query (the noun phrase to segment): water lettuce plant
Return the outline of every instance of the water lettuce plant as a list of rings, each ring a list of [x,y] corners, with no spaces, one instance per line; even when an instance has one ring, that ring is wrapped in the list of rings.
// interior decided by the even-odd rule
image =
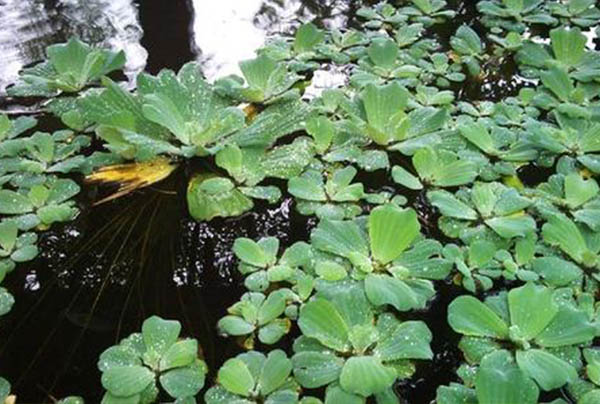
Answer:
[[[292,362],[282,350],[274,350],[265,355],[260,352],[252,351],[246,352],[226,361],[218,372],[217,380],[218,384],[207,391],[204,398],[207,404],[224,404],[236,402],[242,403],[298,403],[298,393],[297,385],[291,376]],[[302,403],[309,403],[303,398]]]
[[[414,371],[410,359],[431,359],[433,355],[429,346],[431,339],[431,333],[425,324],[419,321],[400,321],[390,314],[381,314],[377,320],[361,286],[352,280],[334,284],[322,283],[314,298],[301,307],[298,323],[303,335],[295,341],[292,359],[295,379],[305,388],[315,388],[328,385],[325,401],[332,400],[329,396],[338,396],[337,384],[353,401],[363,402],[363,397],[375,396],[377,403],[395,402],[392,385],[396,379],[410,376]]]
[[[597,332],[594,321],[573,301],[549,288],[531,283],[527,285],[512,289],[507,293],[487,298],[484,303],[471,296],[462,296],[455,299],[448,307],[448,321],[453,329],[463,335],[459,346],[464,353],[467,360],[472,363],[483,362],[488,355],[502,348],[502,341],[509,343],[519,369],[528,377],[534,380],[540,388],[547,391],[558,388],[577,379],[577,369],[568,361],[579,356],[578,347],[591,343]]]
[[[47,60],[23,71],[8,95],[39,107],[39,117],[0,115],[0,281],[41,253],[38,243],[51,226],[76,219],[80,209],[88,209],[79,193],[106,182],[119,184],[116,192],[95,202],[107,202],[170,177],[183,182],[176,195],[186,201],[190,218],[202,223],[221,217],[233,222],[256,207],[284,201],[281,214],[311,237],[270,233],[231,238],[234,261],[227,275],[244,289],[215,320],[215,335],[232,339],[231,357],[203,362],[196,339],[180,339],[181,324],[154,316],[145,321],[141,330],[100,354],[101,385],[105,388],[104,403],[148,403],[170,398],[177,403],[270,403],[311,404],[420,402],[410,394],[413,376],[431,382],[422,361],[447,362],[449,386],[427,386],[438,404],[541,404],[546,394],[556,399],[550,404],[596,404],[600,399],[599,311],[600,151],[600,55],[588,40],[600,17],[593,1],[485,0],[471,4],[430,0],[408,0],[401,2],[357,3],[357,15],[341,27],[317,20],[300,25],[291,35],[275,35],[239,66],[241,75],[205,79],[200,62],[189,62],[176,71],[137,74],[133,89],[113,74],[124,66],[123,52],[93,48],[77,39],[48,47]],[[15,302],[9,284],[0,285],[0,315],[8,315]],[[343,76],[342,82],[322,87],[317,77],[329,71]],[[0,377],[0,402],[10,394],[10,384]],[[74,395],[59,402],[81,404],[82,399]]]
[[[107,390],[101,402],[105,404],[128,402],[126,403],[153,403],[159,395],[159,386],[172,397],[182,402],[194,402],[193,397],[203,388],[207,370],[206,365],[198,356],[198,342],[194,339],[180,339],[181,326],[178,321],[167,320],[154,316],[144,320],[141,333],[135,333],[124,339],[117,345],[109,348],[100,355],[98,367],[102,374],[102,385]]]
[[[125,52],[113,52],[103,49],[95,49],[76,38],[72,38],[67,43],[51,45],[46,49],[47,61],[25,69],[20,74],[20,81],[8,90],[10,95],[19,96],[33,96],[48,97],[56,95],[62,92],[71,93],[77,92],[90,84],[96,84],[101,77],[122,68],[125,63]]]

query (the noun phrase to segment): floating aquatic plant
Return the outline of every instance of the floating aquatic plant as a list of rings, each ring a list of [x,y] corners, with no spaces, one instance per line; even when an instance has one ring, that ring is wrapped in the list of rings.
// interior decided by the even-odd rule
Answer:
[[[180,323],[151,316],[141,330],[100,355],[101,382],[107,391],[102,402],[152,403],[159,398],[161,389],[178,403],[302,403],[401,403],[395,384],[416,374],[415,361],[437,360],[431,341],[447,337],[417,318],[435,300],[436,290],[463,290],[447,307],[449,325],[461,338],[458,346],[466,363],[458,366],[455,382],[437,389],[436,404],[539,404],[541,392],[562,389],[579,404],[596,404],[600,398],[600,356],[597,348],[600,232],[600,111],[600,55],[586,45],[590,30],[600,19],[595,1],[490,0],[476,2],[482,19],[470,21],[443,0],[415,0],[361,5],[353,28],[328,28],[312,22],[301,25],[293,36],[277,35],[240,64],[241,75],[206,81],[199,63],[187,63],[180,70],[138,75],[134,90],[106,76],[124,66],[123,53],[93,48],[76,39],[47,48],[47,60],[23,71],[9,95],[48,98],[39,105],[45,117],[53,115],[61,127],[45,132],[34,118],[0,116],[0,282],[18,266],[37,257],[39,234],[55,223],[73,220],[78,214],[79,173],[87,176],[88,183],[117,183],[117,192],[96,202],[105,202],[168,178],[176,168],[187,177],[185,196],[190,216],[197,221],[236,217],[252,210],[257,203],[274,203],[286,195],[299,213],[310,217],[311,238],[284,245],[276,237],[236,238],[232,248],[238,264],[235,276],[246,290],[215,325],[217,334],[233,338],[244,352],[215,365],[213,386],[202,392],[207,371],[195,339],[179,339]],[[318,71],[331,69],[344,73],[344,84],[309,97],[305,92]],[[0,287],[0,316],[9,312],[15,301],[7,287]],[[515,88],[503,88],[502,68],[514,76]],[[10,384],[0,378],[0,402],[10,394]],[[59,401],[65,404],[82,403],[75,395]]]

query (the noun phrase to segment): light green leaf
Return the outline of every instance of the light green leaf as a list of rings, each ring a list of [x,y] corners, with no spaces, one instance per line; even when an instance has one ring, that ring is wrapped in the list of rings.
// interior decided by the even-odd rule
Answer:
[[[378,144],[382,145],[386,145],[394,140],[400,140],[403,138],[405,129],[403,121],[406,117],[404,110],[407,104],[408,94],[407,90],[394,81],[393,83],[383,86],[377,86],[373,84],[369,84],[361,94],[362,99],[367,119],[369,136]]]
[[[561,387],[565,384],[577,380],[577,372],[574,367],[565,361],[547,352],[537,349],[531,349],[526,351],[517,350],[516,355],[516,360],[519,367],[523,372],[533,379],[540,385],[542,389],[547,391]]]
[[[414,190],[418,190],[423,189],[423,185],[421,183],[418,178],[413,175],[401,166],[394,166],[392,169],[392,177],[395,182],[408,188]]]
[[[460,133],[470,142],[487,154],[494,156],[498,154],[498,151],[490,134],[485,126],[479,122],[462,122],[459,126]]]
[[[433,358],[433,353],[430,347],[432,339],[432,333],[424,322],[420,321],[406,321],[397,326],[393,332],[383,340],[378,343],[373,353],[382,359],[381,360],[385,362],[403,359],[420,359],[429,360]]]
[[[581,344],[587,343],[593,339],[596,333],[594,325],[590,321],[587,315],[582,311],[567,306],[563,306],[558,312],[553,319],[535,339],[536,343],[541,346],[549,348]]]
[[[113,366],[102,374],[102,386],[114,396],[125,397],[141,393],[154,379],[154,373],[148,368],[141,366]]]
[[[468,220],[476,220],[478,217],[477,212],[461,201],[456,198],[452,193],[442,190],[437,191],[431,191],[427,193],[427,196],[432,205],[438,208],[442,215],[459,219]]]
[[[255,381],[246,364],[241,359],[233,358],[226,361],[221,367],[218,372],[217,380],[227,390],[232,393],[246,397],[249,397],[255,385]]]
[[[3,220],[5,221],[0,222],[0,247],[4,250],[8,252],[12,251],[16,243],[18,234],[18,229],[17,224],[13,221]]]
[[[316,229],[311,234],[311,243],[317,249],[344,257],[348,257],[355,253],[364,256],[369,256],[369,248],[364,234],[355,222],[349,221],[322,220]]]
[[[365,292],[369,300],[373,305],[378,306],[389,304],[399,311],[406,311],[414,309],[420,309],[424,308],[429,298],[433,297],[435,293],[432,288],[429,294],[424,296],[416,292],[404,281],[387,275],[369,274],[365,280]]]
[[[475,379],[475,385],[478,401],[479,403],[492,404],[506,404],[510,403],[529,404],[538,404],[539,391],[535,383],[524,374],[515,364],[511,354],[508,351],[500,350],[487,355],[482,361],[478,372]]]
[[[187,192],[187,196],[188,208],[191,216],[198,221],[210,220],[216,217],[224,217],[237,216],[249,210],[254,206],[252,200],[247,197],[238,190],[231,181],[226,178],[199,176],[192,179],[189,184]]]
[[[190,365],[196,358],[198,354],[198,342],[194,339],[185,339],[177,342],[170,347],[160,359],[160,370],[162,371],[178,367]]]
[[[542,230],[542,234],[545,242],[555,246],[559,246],[562,250],[577,262],[582,263],[587,260],[591,253],[588,248],[585,239],[575,223],[565,216],[561,215],[553,215],[548,218],[548,222],[543,225]]]
[[[312,23],[306,23],[299,28],[296,33],[294,42],[293,47],[296,52],[299,53],[309,52],[313,50],[315,46],[322,42],[325,38],[325,34],[320,30]]]
[[[160,384],[170,396],[179,399],[195,396],[202,388],[205,382],[205,376],[207,371],[206,366],[203,362],[198,361],[197,363],[189,366],[176,368],[168,371],[160,375]]]
[[[328,352],[307,351],[295,354],[292,358],[295,379],[305,388],[317,388],[328,384],[338,379],[345,361]]]
[[[142,325],[142,336],[147,349],[151,350],[162,356],[178,339],[181,329],[181,324],[175,320],[165,320],[157,316],[152,316],[144,321]]]
[[[229,315],[220,319],[217,325],[218,329],[223,333],[234,336],[245,335],[251,333],[255,330],[255,326],[247,322],[243,319],[237,316]]]
[[[553,290],[540,285],[536,285],[532,283],[528,283],[521,287],[512,289],[508,294],[508,300],[511,322],[512,325],[518,327],[518,335],[525,340],[530,340],[536,337],[552,320],[559,310],[553,299]]]
[[[320,297],[305,304],[301,309],[298,324],[303,334],[320,342],[325,346],[336,350],[342,352],[346,351],[349,347],[348,334],[349,331],[348,326],[336,308],[328,301]]]
[[[265,268],[269,262],[269,258],[263,249],[257,243],[250,239],[246,238],[237,238],[233,245],[233,251],[236,256],[241,260],[247,263],[258,267]]]
[[[518,214],[518,215],[503,217],[498,217],[485,220],[485,223],[491,228],[500,236],[504,238],[523,237],[530,233],[534,232],[536,229],[536,224],[534,219],[527,215]]]
[[[13,296],[6,289],[2,287],[0,287],[0,316],[7,314],[11,310],[13,305],[15,301]]]
[[[574,66],[579,64],[582,60],[585,54],[585,47],[587,40],[578,28],[566,29],[564,26],[550,31],[551,45],[556,59],[566,66]]]
[[[565,198],[571,208],[576,208],[582,205],[597,195],[600,189],[596,181],[592,178],[586,180],[576,173],[573,173],[566,176],[564,180]]]
[[[31,212],[33,209],[33,205],[27,197],[19,193],[13,191],[1,189],[0,192],[0,214],[21,214]]]
[[[378,358],[371,356],[359,356],[349,358],[344,365],[340,377],[340,384],[342,388],[348,392],[361,395],[367,397],[383,391],[391,386],[397,378],[396,373],[392,368],[384,366]]]
[[[386,69],[392,69],[394,66],[399,52],[398,45],[392,40],[385,38],[376,38],[371,43],[367,50],[367,52],[370,58],[376,66]]]
[[[291,360],[287,358],[286,354],[281,350],[274,350],[269,353],[262,369],[259,379],[259,385],[260,391],[263,396],[267,396],[272,392],[280,388],[289,376],[292,370],[292,364]]]
[[[558,67],[554,66],[548,70],[540,73],[540,77],[543,84],[549,89],[563,102],[569,102],[571,95],[574,90],[573,84],[566,71]]]
[[[288,182],[288,192],[294,196],[305,200],[312,201],[322,202],[327,200],[327,196],[324,189],[322,185],[310,178],[300,177],[293,177]]]
[[[369,214],[369,232],[370,244],[373,257],[382,264],[386,264],[397,258],[412,242],[418,235],[420,231],[420,225],[417,218],[416,212],[412,209],[401,209],[391,204],[387,204],[376,208]]]
[[[455,331],[468,336],[491,337],[505,340],[508,336],[508,327],[504,321],[492,310],[488,306],[471,296],[460,296],[453,301],[448,307],[448,322]]]

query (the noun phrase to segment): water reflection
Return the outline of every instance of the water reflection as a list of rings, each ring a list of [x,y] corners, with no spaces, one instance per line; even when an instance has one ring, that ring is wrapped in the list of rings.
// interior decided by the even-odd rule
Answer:
[[[21,68],[44,58],[44,49],[51,44],[65,41],[71,36],[76,35],[88,42],[95,45],[124,50],[127,55],[126,73],[130,78],[144,68],[147,57],[147,53],[140,43],[142,32],[138,19],[138,10],[131,0],[89,0],[84,2],[77,0],[46,1],[42,0],[0,0],[0,52],[3,57],[3,62],[0,66],[0,95],[4,92],[7,85],[13,82]]]
[[[240,74],[238,66],[239,61],[253,57],[255,49],[262,45],[266,39],[275,34],[292,32],[297,26],[304,22],[314,20],[329,28],[346,26],[353,15],[358,3],[347,0],[313,1],[299,0],[221,0],[217,2],[208,2],[204,0],[192,0],[194,15],[192,30],[195,48],[206,76],[210,80],[230,74]]]

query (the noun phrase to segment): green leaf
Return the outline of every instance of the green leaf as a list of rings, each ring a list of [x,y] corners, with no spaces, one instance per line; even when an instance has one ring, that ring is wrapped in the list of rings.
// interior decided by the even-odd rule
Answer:
[[[114,396],[125,397],[141,393],[154,380],[154,373],[148,368],[141,366],[113,366],[102,374],[102,386]]]
[[[491,337],[505,340],[508,336],[508,327],[504,321],[492,310],[488,306],[471,296],[460,296],[451,303],[448,308],[448,322],[455,331],[467,336]]]
[[[218,372],[217,380],[227,390],[232,393],[246,397],[249,397],[255,386],[255,380],[245,362],[237,358],[233,358],[226,361],[221,367]]]
[[[300,177],[293,177],[288,182],[288,192],[294,196],[305,200],[312,201],[321,202],[327,200],[327,196],[324,189],[322,185],[310,178]]]
[[[341,315],[333,304],[323,298],[318,298],[305,304],[301,309],[298,324],[303,334],[320,342],[325,346],[336,350],[342,352],[346,351],[349,347],[348,334],[349,330],[348,326]]]
[[[393,83],[383,86],[376,86],[372,84],[367,85],[365,89],[361,94],[368,125],[368,134],[377,144],[386,145],[394,140],[402,140],[405,130],[403,122],[406,117],[404,110],[407,104],[408,94],[407,90],[394,81]]]
[[[258,313],[258,325],[264,325],[268,323],[278,317],[284,312],[286,305],[286,299],[283,291],[278,291],[276,290],[269,294],[261,306]]]
[[[230,392],[220,386],[216,386],[209,389],[204,396],[205,403],[208,404],[253,404],[253,402],[249,400],[245,399]]]
[[[567,29],[562,27],[551,30],[550,33],[551,43],[555,58],[565,66],[574,66],[579,64],[582,60],[586,52],[585,47],[587,40],[578,28]]]
[[[365,256],[369,256],[369,248],[364,234],[355,222],[349,221],[322,220],[317,227],[311,234],[311,242],[314,247],[320,250],[328,252],[344,257],[350,257],[353,253]]]
[[[449,187],[463,185],[471,182],[478,176],[478,170],[477,166],[474,162],[460,159],[452,153],[446,152],[438,152],[430,148],[422,148],[415,153],[412,160],[415,168],[422,180],[433,185],[443,187]]]
[[[584,204],[597,195],[600,189],[596,181],[592,178],[586,180],[576,173],[573,173],[566,176],[564,180],[565,198],[571,208],[576,208]]]
[[[558,67],[554,66],[548,70],[540,73],[540,77],[543,84],[549,89],[563,102],[569,102],[574,88],[573,84],[566,71]]]
[[[524,374],[515,364],[511,354],[507,351],[501,350],[492,353],[483,358],[475,379],[475,385],[478,401],[479,403],[492,404],[506,404],[510,403],[529,404],[538,404],[539,391],[535,383]]]
[[[577,262],[582,263],[586,260],[590,253],[585,240],[582,234],[575,223],[562,214],[558,215],[553,215],[548,218],[548,222],[543,225],[542,230],[542,234],[545,242],[555,246],[559,246],[562,250]]]
[[[320,261],[316,263],[315,269],[315,273],[320,277],[326,280],[331,281],[337,281],[343,279],[347,276],[347,271],[345,267],[333,261]]]
[[[516,360],[520,369],[526,374],[533,379],[540,385],[542,389],[547,391],[562,387],[564,384],[574,382],[577,378],[577,372],[574,367],[565,361],[547,352],[537,349],[531,349],[526,351],[517,350],[516,355]]]
[[[583,273],[581,269],[572,262],[555,257],[540,257],[532,260],[532,269],[536,272],[540,274],[547,283],[553,286],[565,286],[579,278],[581,278]]]
[[[15,301],[13,296],[6,289],[2,287],[0,287],[0,316],[7,314],[11,310],[13,305]]]
[[[420,321],[406,321],[397,326],[391,334],[377,344],[374,353],[385,362],[406,359],[422,359],[429,360],[433,358],[433,353],[430,347],[432,339],[432,333],[424,322]]]
[[[397,378],[396,373],[392,368],[384,366],[378,358],[371,356],[360,356],[349,358],[344,365],[340,377],[340,385],[345,391],[367,397],[383,391],[391,386]]]
[[[325,404],[336,404],[340,403],[349,404],[365,404],[365,399],[358,395],[352,394],[346,391],[336,384],[328,386],[325,396]]]
[[[518,327],[518,336],[526,340],[530,340],[536,337],[552,320],[558,311],[558,307],[554,302],[552,289],[530,283],[528,283],[524,286],[513,289],[508,293],[508,303],[512,325]]]
[[[307,23],[300,26],[296,33],[295,38],[293,45],[294,50],[298,53],[311,52],[314,48],[314,47],[323,41],[326,35],[320,30],[312,23]]]
[[[254,325],[249,323],[243,319],[237,316],[228,315],[220,319],[217,325],[218,329],[222,332],[226,334],[234,336],[245,335],[252,333],[255,329]]]
[[[313,137],[316,148],[319,153],[324,153],[330,146],[336,131],[335,126],[331,120],[324,116],[313,116],[306,121],[306,130],[309,135]]]
[[[290,331],[291,326],[291,322],[288,318],[281,319],[275,319],[260,328],[258,334],[258,340],[264,344],[271,345],[276,343],[286,334]]]
[[[177,342],[170,347],[161,358],[160,363],[160,370],[162,371],[178,367],[190,365],[196,359],[198,352],[198,342],[194,339],[185,339]]]
[[[334,354],[327,352],[322,352],[308,351],[296,353],[292,358],[295,379],[305,388],[317,388],[328,384],[338,379],[344,364],[344,360],[335,356]]]
[[[181,324],[175,320],[165,320],[157,316],[152,316],[144,321],[142,325],[142,336],[147,349],[151,350],[160,355],[165,354],[176,342],[179,336],[181,329]]]
[[[369,232],[370,244],[373,257],[382,264],[386,264],[397,258],[412,242],[419,235],[420,227],[416,213],[413,209],[401,209],[392,204],[387,204],[376,208],[369,214]]]
[[[454,37],[452,37],[450,42],[453,49],[459,53],[463,55],[478,56],[483,53],[483,46],[481,40],[475,31],[466,25],[462,25],[462,26],[458,28]]]
[[[33,205],[27,197],[14,191],[4,190],[0,190],[0,214],[21,214],[31,212],[33,209]]]
[[[581,344],[587,343],[595,337],[595,328],[583,311],[576,310],[567,306],[563,306],[554,317],[552,321],[545,328],[535,339],[536,343],[540,346],[550,348]]]
[[[109,369],[116,366],[124,366],[143,365],[138,353],[133,349],[129,347],[121,345],[116,345],[105,350],[100,356],[98,363],[98,368],[102,373]]]
[[[39,251],[36,245],[26,245],[22,247],[15,250],[10,256],[11,260],[15,262],[25,262],[29,261],[33,259],[38,255]]]
[[[247,263],[258,267],[265,268],[269,262],[269,258],[261,246],[252,240],[247,238],[237,238],[233,245],[233,251],[236,256],[241,260]]]
[[[12,251],[15,246],[17,239],[18,233],[18,229],[17,224],[13,221],[3,220],[5,221],[0,222],[0,247],[4,250],[8,252]]]
[[[261,395],[266,396],[278,389],[283,385],[290,374],[292,369],[292,362],[287,357],[285,353],[281,350],[274,350],[269,353],[262,369],[259,379],[259,386]]]
[[[376,38],[371,43],[367,50],[367,52],[370,58],[376,66],[386,69],[391,69],[394,67],[399,51],[398,45],[392,40],[385,38]]]
[[[175,368],[160,375],[160,384],[168,394],[172,397],[180,399],[194,396],[203,388],[205,381],[205,376],[207,371],[206,366],[203,362],[199,361],[196,363],[188,366]]]
[[[237,216],[251,209],[254,205],[252,201],[238,190],[231,181],[226,178],[199,176],[192,179],[189,184],[187,192],[187,196],[188,208],[191,216],[198,221],[210,220],[216,217],[224,217]]]
[[[237,145],[233,144],[228,144],[216,154],[215,158],[215,162],[219,167],[223,168],[233,177],[237,179],[243,179],[243,152]]]
[[[459,127],[460,132],[468,141],[472,143],[481,150],[486,153],[493,156],[498,154],[498,151],[493,140],[486,127],[482,124],[478,122],[462,122]]]
[[[523,237],[530,233],[535,232],[536,228],[535,220],[531,216],[518,214],[510,217],[498,217],[485,220],[485,223],[491,228],[500,236],[504,238]]]
[[[389,304],[399,311],[408,311],[414,309],[422,309],[426,307],[427,302],[435,293],[432,287],[430,292],[425,296],[415,291],[404,281],[387,275],[369,274],[365,280],[365,292],[369,300],[373,305],[378,306]]]
[[[392,177],[395,182],[408,188],[412,190],[418,190],[423,189],[423,186],[417,177],[416,177],[402,167],[400,166],[394,166],[392,169]]]
[[[450,192],[440,190],[438,191],[431,191],[427,193],[427,197],[433,206],[437,207],[442,215],[459,219],[468,220],[476,220],[478,217],[477,212],[464,203],[459,200]]]
[[[240,68],[246,80],[250,86],[265,91],[269,88],[269,79],[277,67],[277,62],[265,55],[260,55],[254,59],[247,60],[240,62]]]

